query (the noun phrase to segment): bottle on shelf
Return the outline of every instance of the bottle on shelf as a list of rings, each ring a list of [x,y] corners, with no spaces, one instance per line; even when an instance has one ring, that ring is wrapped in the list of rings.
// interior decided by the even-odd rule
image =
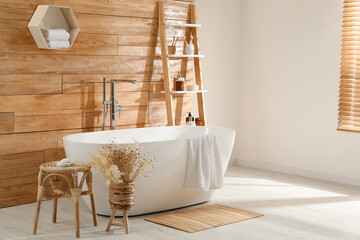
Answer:
[[[203,122],[202,122],[200,117],[199,117],[195,119],[195,122],[196,126],[203,126]]]
[[[189,126],[196,126],[195,122],[195,118],[192,116],[191,112],[188,112],[188,116],[186,118],[186,125]]]
[[[193,40],[193,36],[190,36],[190,42],[188,43],[185,38],[186,48],[186,54],[189,55],[194,55],[194,47]]]
[[[178,76],[174,78],[174,85],[173,90],[180,91],[184,91],[185,89],[185,83],[184,78],[181,77],[180,72],[179,70],[178,75]]]

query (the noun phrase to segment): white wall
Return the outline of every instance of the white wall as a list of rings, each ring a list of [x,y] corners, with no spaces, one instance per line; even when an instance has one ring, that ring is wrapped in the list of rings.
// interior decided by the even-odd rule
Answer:
[[[202,67],[204,86],[209,92],[205,94],[206,113],[209,126],[218,126],[227,127],[235,129],[237,126],[237,108],[238,96],[237,92],[239,76],[240,47],[239,42],[241,38],[239,29],[240,23],[240,17],[239,13],[240,5],[240,0],[196,0],[198,18],[198,22],[204,26],[199,28],[200,42],[200,52],[206,56],[202,61]],[[231,164],[235,163],[235,148],[233,154]]]
[[[251,166],[351,184],[360,185],[360,133],[337,132],[337,108],[341,41],[342,1],[336,0],[197,0],[199,19],[204,25],[200,30],[200,41],[202,53],[206,55],[203,64],[205,87],[210,89],[206,99],[209,124],[237,128],[237,139],[234,157],[239,165]]]
[[[239,83],[239,99],[238,106],[239,116],[237,129],[238,133],[237,152],[238,164],[275,170],[352,184],[360,185],[360,133],[353,133],[336,131],[337,123],[337,108],[341,41],[342,1],[333,0],[241,0],[241,28],[236,30],[242,33],[240,55],[241,79]]]

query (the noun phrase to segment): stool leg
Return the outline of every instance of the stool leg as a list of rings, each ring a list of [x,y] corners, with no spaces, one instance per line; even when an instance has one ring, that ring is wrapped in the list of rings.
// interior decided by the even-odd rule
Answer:
[[[123,219],[124,223],[125,233],[128,234],[130,233],[129,226],[128,218],[127,213],[127,212],[125,209],[123,212]]]
[[[75,202],[75,217],[76,233],[76,238],[79,238],[80,237],[79,222],[79,200],[77,196],[74,202]]]
[[[53,209],[52,222],[55,223],[56,223],[57,215],[57,206],[58,200],[59,199],[55,198],[53,204]]]
[[[72,197],[73,195],[73,199],[75,206],[75,220],[76,234],[76,238],[79,238],[80,236],[79,216],[79,198],[81,195],[81,189],[78,188],[78,172],[74,172],[72,175],[73,181],[73,186],[70,190]]]
[[[116,210],[114,210],[113,209],[112,214],[110,218],[107,226],[106,231],[109,231],[114,218],[116,213]]]
[[[36,210],[35,214],[33,230],[33,234],[35,234],[37,233],[37,229],[39,217],[41,204],[41,201],[43,197],[43,192],[44,190],[42,184],[43,184],[44,174],[42,170],[39,171],[38,180],[38,188],[37,197]]]
[[[93,218],[94,226],[97,226],[97,218],[95,204],[93,191],[93,187],[92,182],[93,184],[92,178],[92,174],[91,170],[88,170],[87,173],[88,173],[88,177],[86,179],[87,186],[88,188],[89,193],[90,191],[90,196],[92,212]]]
[[[97,218],[95,205],[94,196],[92,192],[90,195],[91,204],[93,219],[94,226],[97,226]]]
[[[34,223],[33,230],[33,234],[36,234],[37,233],[37,229],[39,217],[40,209],[41,205],[41,201],[42,200],[38,199],[36,205],[36,209]]]

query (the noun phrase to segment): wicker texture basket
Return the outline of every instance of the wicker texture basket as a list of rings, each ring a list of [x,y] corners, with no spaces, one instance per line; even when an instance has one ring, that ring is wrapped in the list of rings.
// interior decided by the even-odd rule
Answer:
[[[130,210],[134,207],[135,201],[135,186],[134,182],[130,182],[132,183],[120,184],[115,184],[111,183],[109,186],[109,200],[111,207],[111,209],[116,210]]]

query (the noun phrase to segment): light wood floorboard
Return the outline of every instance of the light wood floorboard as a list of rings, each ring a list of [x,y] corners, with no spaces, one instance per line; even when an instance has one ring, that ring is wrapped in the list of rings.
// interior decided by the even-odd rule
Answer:
[[[356,187],[290,175],[248,168],[231,166],[227,171],[224,188],[217,191],[212,201],[205,204],[220,203],[253,211],[264,214],[264,217],[236,223],[195,233],[188,233],[142,220],[146,217],[152,216],[156,214],[134,217],[130,217],[130,235],[126,235],[123,229],[115,227],[109,232],[105,231],[108,217],[98,217],[98,227],[93,226],[91,213],[82,201],[80,205],[80,221],[81,239],[92,239],[153,240],[157,239],[172,240],[181,240],[185,239],[196,240],[204,239],[209,240],[221,239],[262,240],[274,239],[279,240],[308,239],[321,240],[360,240],[360,188]],[[51,223],[52,202],[48,201],[43,203],[41,209],[38,232],[36,236],[31,235],[35,208],[35,204],[30,204],[0,209],[0,239],[34,239],[41,240],[70,239],[74,238],[74,228],[73,205],[70,200],[59,200],[58,207],[58,220],[56,224]]]

